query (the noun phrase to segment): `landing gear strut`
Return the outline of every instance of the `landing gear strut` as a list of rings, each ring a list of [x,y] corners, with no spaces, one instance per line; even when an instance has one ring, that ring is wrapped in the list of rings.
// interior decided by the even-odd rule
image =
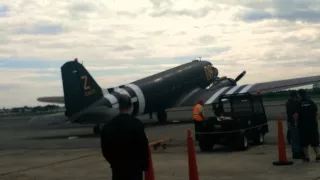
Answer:
[[[160,110],[162,111],[158,111],[157,114],[157,118],[160,123],[164,123],[167,122],[167,112],[164,110]]]

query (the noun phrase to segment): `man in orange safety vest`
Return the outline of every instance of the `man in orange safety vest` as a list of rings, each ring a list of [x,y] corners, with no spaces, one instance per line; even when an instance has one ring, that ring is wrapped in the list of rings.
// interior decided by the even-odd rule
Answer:
[[[204,120],[204,114],[203,101],[201,100],[200,99],[194,107],[193,110],[193,119],[195,127],[195,132],[201,131],[200,130],[201,126],[201,121]],[[196,133],[195,138],[197,140],[198,140],[198,136]]]

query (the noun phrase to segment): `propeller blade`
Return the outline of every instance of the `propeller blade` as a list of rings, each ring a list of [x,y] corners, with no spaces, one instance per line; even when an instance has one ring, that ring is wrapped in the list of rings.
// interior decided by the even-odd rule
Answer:
[[[246,73],[246,71],[243,71],[242,73],[238,75],[235,79],[236,82],[243,78],[243,77]]]

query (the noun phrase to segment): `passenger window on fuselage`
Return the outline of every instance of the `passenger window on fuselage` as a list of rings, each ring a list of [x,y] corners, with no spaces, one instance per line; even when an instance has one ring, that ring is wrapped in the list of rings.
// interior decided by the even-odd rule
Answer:
[[[251,111],[251,105],[249,99],[234,99],[233,102],[233,108],[234,112],[246,112]]]

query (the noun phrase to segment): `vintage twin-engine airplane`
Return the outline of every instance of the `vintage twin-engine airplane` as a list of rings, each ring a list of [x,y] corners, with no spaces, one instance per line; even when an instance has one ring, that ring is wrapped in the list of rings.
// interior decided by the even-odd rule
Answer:
[[[261,94],[274,91],[311,84],[320,81],[320,76],[314,76],[253,84],[237,85],[237,83],[247,72],[243,72],[235,79],[224,77],[218,79],[218,69],[214,67],[210,62],[196,60],[164,71],[127,84],[112,88],[102,89],[83,66],[76,60],[67,62],[61,67],[64,97],[46,97],[38,98],[38,101],[50,103],[64,103],[66,110],[63,116],[67,120],[72,123],[89,124],[96,124],[93,132],[98,133],[100,129],[99,125],[105,123],[118,113],[118,101],[117,99],[120,94],[128,94],[132,99],[133,107],[131,112],[133,116],[145,114],[151,112],[157,112],[157,119],[162,122],[167,120],[166,109],[181,106],[193,106],[197,100],[202,99],[207,104],[211,104],[217,101],[220,95],[240,93],[256,93],[258,90]],[[38,121],[45,121],[46,118],[54,119],[55,115],[38,117]]]

